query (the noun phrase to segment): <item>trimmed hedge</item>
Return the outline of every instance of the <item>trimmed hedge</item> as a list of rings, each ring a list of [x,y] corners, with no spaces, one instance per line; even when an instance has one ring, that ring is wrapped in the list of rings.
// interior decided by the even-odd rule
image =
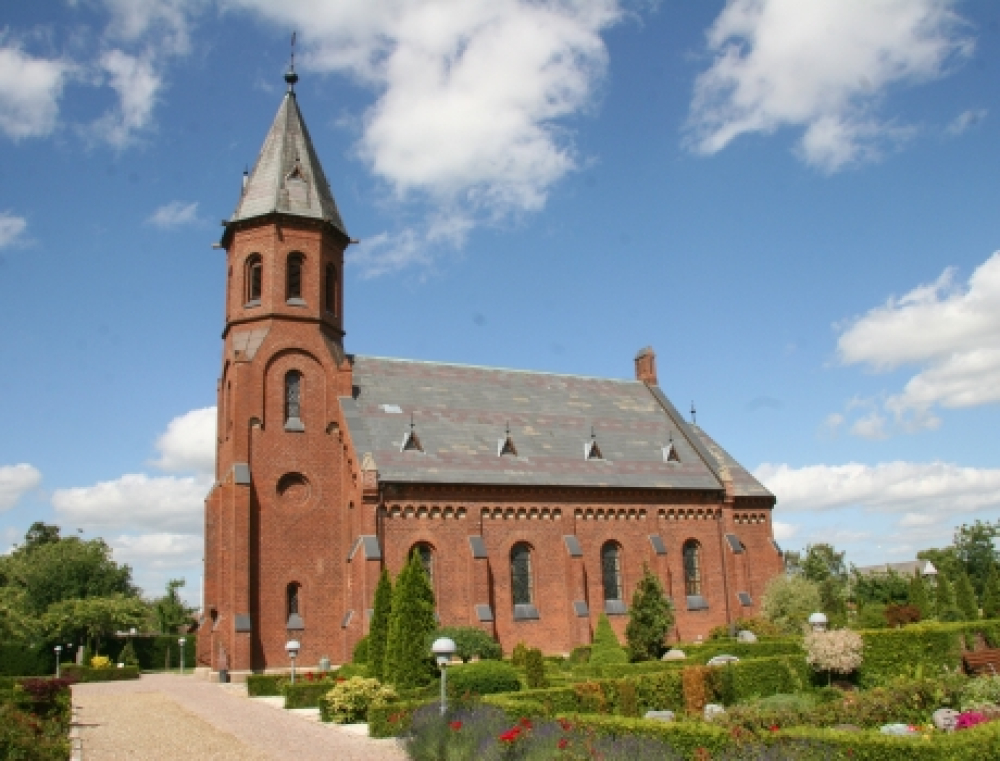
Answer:
[[[730,665],[718,667],[719,693],[724,691],[728,673],[731,677],[733,694],[728,702],[736,702],[755,697],[767,697],[775,694],[800,692],[808,688],[811,682],[812,673],[805,661],[804,655],[755,659],[737,662]],[[715,696],[722,697],[722,693]]]
[[[785,655],[804,655],[803,637],[783,637],[781,638],[762,639],[755,643],[744,643],[731,640],[715,640],[702,644],[680,644],[674,646],[685,652],[687,659],[679,663],[694,664],[704,664],[717,655],[732,655],[744,660],[773,657]]]
[[[565,717],[575,728],[603,736],[616,738],[620,737],[635,736],[656,739],[669,744],[688,758],[713,758],[733,745],[732,736],[727,730],[704,722],[664,722],[634,718],[580,714],[571,715]]]
[[[136,636],[131,638],[139,667],[143,670],[171,670],[178,669],[180,664],[180,647],[178,643],[179,635],[157,635],[155,636]],[[185,634],[184,658],[186,670],[196,667],[197,634]],[[107,654],[114,654],[112,661],[118,663],[121,659],[127,642],[126,638],[110,641],[107,646]],[[167,656],[169,651],[169,668]]]
[[[118,667],[97,669],[73,664],[66,664],[61,667],[63,677],[72,678],[79,682],[104,682],[140,679],[140,668],[132,666]]]
[[[263,674],[251,674],[246,678],[248,697],[270,697],[279,696],[283,695],[282,688],[289,678],[283,675]]]
[[[283,686],[283,694],[285,698],[284,709],[312,708],[319,707],[319,699],[332,689],[336,682],[332,680],[310,682],[306,681],[298,681],[293,685],[288,683]]]
[[[459,697],[466,695],[487,695],[496,693],[513,692],[522,689],[517,670],[509,662],[486,660],[477,662],[453,666],[448,669],[447,688],[449,695]]]
[[[919,736],[905,737],[894,737],[871,731],[857,733],[815,728],[792,728],[778,732],[773,742],[780,744],[795,740],[820,746],[827,751],[827,758],[848,758],[852,761],[963,761],[973,759],[980,761],[995,761],[1000,758],[1000,722],[992,722],[966,730],[949,733],[932,732],[929,740],[922,740]]]
[[[398,701],[384,706],[370,707],[368,714],[369,736],[373,738],[384,738],[395,737],[405,734],[410,728],[413,712],[419,708],[434,702],[426,700],[414,700],[410,701]]]
[[[7,644],[0,644],[0,675],[7,676],[42,676],[55,673],[55,654],[46,646],[40,645],[36,647]]]

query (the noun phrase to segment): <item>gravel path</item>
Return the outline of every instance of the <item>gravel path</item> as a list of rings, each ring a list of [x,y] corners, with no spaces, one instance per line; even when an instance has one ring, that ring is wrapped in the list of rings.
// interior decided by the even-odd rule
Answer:
[[[323,724],[246,697],[240,690],[176,675],[147,675],[136,681],[83,684],[73,686],[73,703],[78,709],[84,761],[175,760],[189,755],[216,761],[274,761],[290,759],[301,761],[405,761],[406,756],[395,740],[372,739],[336,725]]]

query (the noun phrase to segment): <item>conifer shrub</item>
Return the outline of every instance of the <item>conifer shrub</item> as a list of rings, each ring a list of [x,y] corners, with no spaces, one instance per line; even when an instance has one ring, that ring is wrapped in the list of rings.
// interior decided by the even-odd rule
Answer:
[[[629,620],[626,627],[626,636],[628,660],[632,662],[658,660],[665,650],[664,640],[673,622],[673,614],[659,578],[644,564],[643,574],[638,583],[632,599]]]
[[[595,666],[628,662],[628,654],[621,645],[606,615],[602,613],[599,618],[591,650],[590,664]]]
[[[383,569],[375,591],[372,620],[368,637],[369,642],[367,656],[367,660],[370,666],[372,676],[380,680],[385,679],[385,662],[389,623],[391,612],[393,592],[391,579],[387,570]]]
[[[529,649],[523,642],[518,642],[513,649],[511,656],[511,663],[516,667],[524,667],[527,653]]]
[[[1000,618],[1000,574],[998,574],[997,566],[993,565],[990,570],[985,584],[982,603],[983,617],[989,619],[996,618]]]
[[[447,688],[449,695],[457,697],[486,695],[505,692],[516,692],[522,688],[517,669],[512,664],[501,661],[480,661],[473,663],[453,666],[448,669],[447,678]]]
[[[954,588],[946,575],[939,572],[937,581],[936,598],[936,611],[938,620],[945,623],[958,622],[962,621],[963,615],[956,603]]]
[[[908,604],[920,610],[920,619],[927,619],[934,615],[927,589],[926,581],[916,572],[909,582],[908,597]]]
[[[536,648],[529,648],[525,657],[525,679],[528,689],[542,689],[548,687],[548,681],[545,674],[543,654],[541,650]]]
[[[433,680],[438,671],[427,644],[430,637],[437,627],[434,615],[434,595],[418,552],[414,551],[398,578],[393,591],[385,658],[384,679],[400,690],[404,690],[422,686]]]
[[[957,575],[955,586],[955,590],[956,606],[961,613],[964,621],[974,621],[979,619],[979,612],[978,605],[972,584],[967,573],[960,571]]]
[[[369,657],[369,649],[370,639],[368,635],[367,635],[360,638],[355,645],[352,652],[352,663],[357,664],[367,664]]]
[[[588,644],[584,646],[576,646],[571,652],[568,659],[569,663],[575,665],[589,663],[591,652],[591,648]]]

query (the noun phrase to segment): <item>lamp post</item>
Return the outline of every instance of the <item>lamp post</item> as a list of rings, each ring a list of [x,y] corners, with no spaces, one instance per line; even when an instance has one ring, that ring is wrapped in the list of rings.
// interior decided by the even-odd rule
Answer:
[[[61,645],[56,645],[54,648],[56,663],[56,679],[60,678],[61,674],[61,653],[63,649]]]
[[[184,647],[186,640],[183,636],[177,640],[180,647],[180,674],[184,674]]]
[[[820,612],[817,612],[809,616],[808,622],[813,631],[818,632],[826,631],[828,622],[827,616]]]
[[[441,671],[441,703],[440,712],[443,717],[445,715],[447,706],[446,701],[446,679],[447,667],[451,660],[457,649],[455,642],[451,638],[443,637],[435,640],[432,646],[432,652]]]
[[[291,684],[295,684],[295,661],[300,649],[300,645],[299,641],[292,639],[286,643],[285,648],[291,661]]]

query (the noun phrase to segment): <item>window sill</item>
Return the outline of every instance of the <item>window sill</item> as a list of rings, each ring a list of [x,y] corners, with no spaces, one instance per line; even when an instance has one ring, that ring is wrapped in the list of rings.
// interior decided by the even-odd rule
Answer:
[[[532,604],[517,604],[514,606],[513,617],[515,621],[539,620],[540,618],[537,608]]]
[[[623,600],[605,600],[604,607],[604,611],[606,615],[627,615],[627,611],[626,606]]]
[[[304,432],[305,428],[302,422],[299,418],[289,418],[284,425],[284,430],[287,432]]]
[[[244,308],[249,308],[258,307],[261,305],[261,301],[258,299],[249,301],[244,304]]]
[[[306,307],[307,303],[303,299],[299,298],[287,298],[286,301],[286,305],[300,307]]]

